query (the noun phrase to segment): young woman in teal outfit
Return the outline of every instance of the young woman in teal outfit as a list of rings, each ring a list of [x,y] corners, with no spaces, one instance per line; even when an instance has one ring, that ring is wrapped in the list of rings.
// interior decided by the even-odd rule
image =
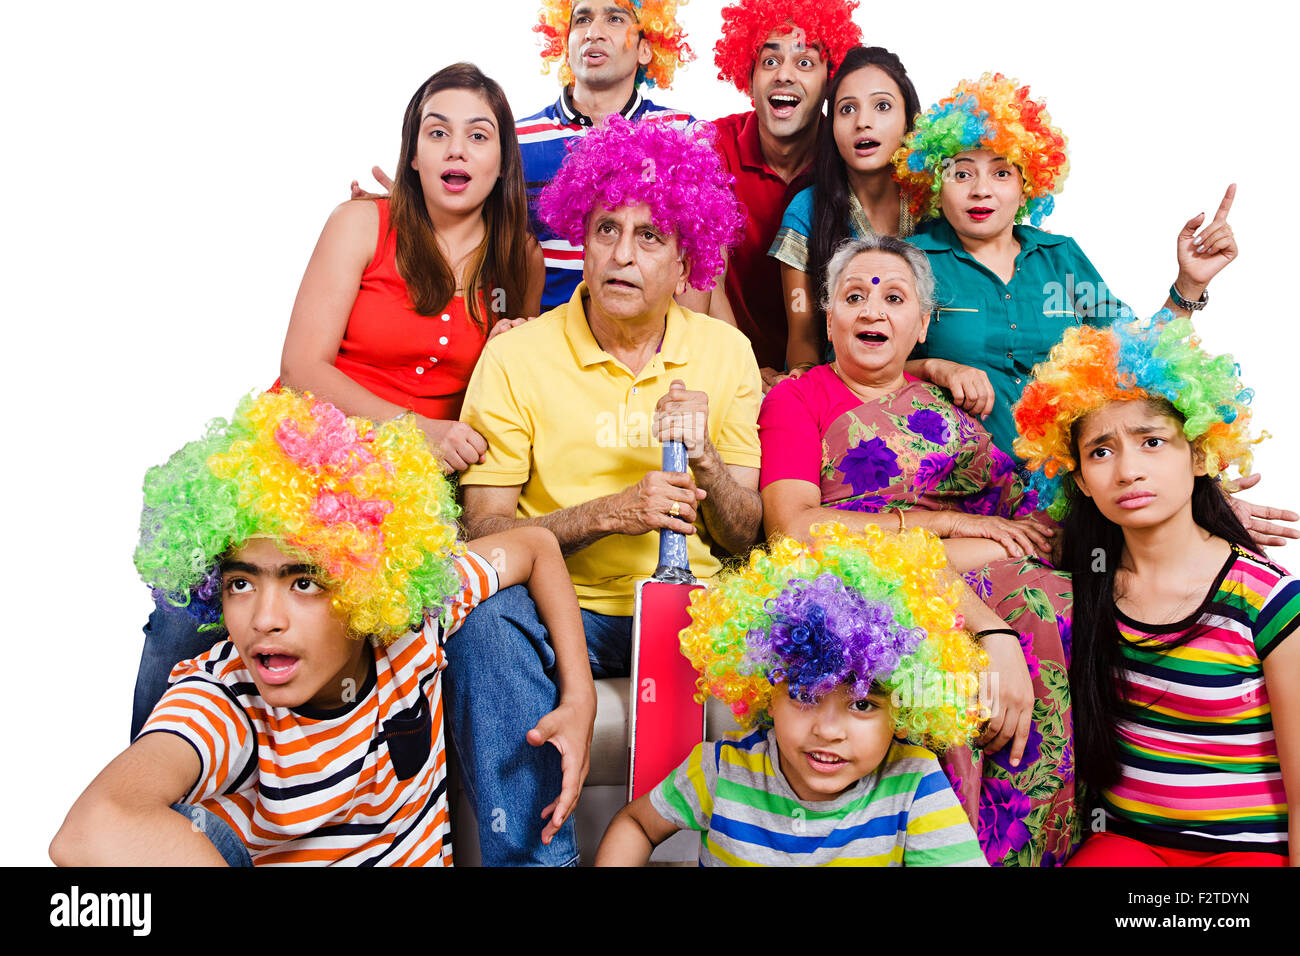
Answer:
[[[1015,432],[1011,411],[1034,367],[1071,324],[1108,325],[1123,308],[1074,240],[1035,228],[1051,210],[1069,172],[1065,136],[1052,124],[1042,102],[1031,99],[1028,88],[997,74],[986,74],[976,82],[964,81],[919,118],[893,162],[907,206],[922,224],[911,241],[929,254],[936,277],[938,307],[927,342],[915,354],[908,370],[950,390],[956,404],[983,418],[997,445],[1010,454]],[[1236,191],[1230,185],[1214,218],[1203,228],[1203,213],[1186,222],[1177,238],[1178,271],[1164,306],[1182,316],[1205,305],[1207,285],[1238,253],[1227,217]]]

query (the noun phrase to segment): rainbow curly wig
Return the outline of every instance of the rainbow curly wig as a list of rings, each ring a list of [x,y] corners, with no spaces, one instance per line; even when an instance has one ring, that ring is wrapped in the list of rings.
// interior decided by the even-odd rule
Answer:
[[[803,31],[805,45],[818,48],[828,67],[828,76],[832,75],[848,51],[861,42],[861,30],[851,17],[859,5],[858,0],[740,0],[722,10],[722,35],[715,45],[715,63],[719,70],[719,79],[731,83],[743,94],[749,95],[752,77],[760,48],[772,33],[787,34],[797,29]]]
[[[1163,310],[1147,322],[1132,321],[1131,313],[1108,329],[1072,326],[1035,371],[1013,411],[1018,432],[1013,448],[1031,471],[1031,484],[1052,516],[1059,519],[1069,510],[1066,481],[1079,465],[1072,449],[1072,431],[1077,420],[1112,401],[1168,400],[1183,418],[1183,434],[1203,452],[1208,473],[1213,478],[1235,464],[1243,476],[1251,472],[1251,447],[1268,434],[1252,439],[1249,428],[1252,391],[1243,387],[1231,355],[1211,356],[1201,348],[1190,321]]]
[[[556,234],[577,246],[583,245],[588,215],[599,206],[610,209],[646,203],[651,207],[654,224],[664,232],[677,236],[681,250],[690,265],[689,283],[697,289],[708,289],[724,268],[723,248],[731,249],[742,239],[746,220],[731,188],[734,178],[726,171],[713,147],[714,131],[711,125],[700,122],[683,131],[663,122],[647,121],[634,124],[615,113],[603,125],[571,143],[567,156],[554,179],[541,191],[537,206],[539,216]]]
[[[894,156],[895,177],[913,215],[919,219],[939,217],[943,173],[952,158],[967,150],[985,149],[1011,162],[1022,174],[1025,198],[1016,215],[1017,224],[1026,217],[1036,226],[1054,209],[1054,196],[1062,191],[1069,168],[1065,136],[1052,123],[1043,103],[1029,98],[1029,86],[1018,86],[1001,74],[985,74],[975,83],[963,80],[954,90],[918,118],[914,129]]]
[[[636,18],[642,34],[652,46],[652,58],[649,64],[638,68],[636,83],[652,87],[667,88],[671,86],[676,69],[695,58],[686,40],[686,35],[676,20],[677,8],[688,0],[616,0],[620,5],[629,9]],[[543,37],[543,72],[549,72],[553,63],[560,62],[559,78],[562,85],[567,86],[575,80],[567,61],[567,40],[570,29],[573,0],[546,0],[539,10],[539,21],[532,29]]]
[[[221,558],[254,536],[270,536],[285,550],[318,567],[331,591],[334,611],[346,620],[353,636],[372,635],[387,643],[421,623],[426,608],[439,608],[461,585],[451,558],[456,549],[456,508],[449,485],[412,416],[375,426],[362,418],[348,418],[332,404],[285,390],[244,397],[230,422],[219,419],[210,424],[205,437],[184,446],[166,464],[150,469],[145,478],[140,540],[135,553],[136,568],[157,599],[184,608],[206,626],[221,622]]]
[[[729,705],[743,726],[771,722],[768,710],[775,685],[785,682],[791,697],[816,698],[845,683],[854,695],[865,697],[875,685],[895,694],[895,728],[913,740],[937,748],[967,742],[977,732],[981,715],[972,691],[988,658],[961,628],[956,583],[947,576],[945,554],[939,538],[919,529],[888,535],[873,525],[860,534],[832,522],[814,527],[811,546],[787,538],[772,545],[770,551],[753,550],[746,567],[719,575],[712,586],[693,595],[690,626],[680,634],[683,653],[700,672],[698,700],[709,694]]]

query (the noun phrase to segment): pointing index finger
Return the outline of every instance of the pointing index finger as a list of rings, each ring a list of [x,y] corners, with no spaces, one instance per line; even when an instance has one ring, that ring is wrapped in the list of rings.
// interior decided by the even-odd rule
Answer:
[[[1234,182],[1227,189],[1213,220],[1216,224],[1226,221],[1229,212],[1233,203],[1237,186]]]

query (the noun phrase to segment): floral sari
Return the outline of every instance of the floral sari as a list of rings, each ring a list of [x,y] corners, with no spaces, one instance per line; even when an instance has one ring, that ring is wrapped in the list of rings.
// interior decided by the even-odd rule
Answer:
[[[965,574],[967,582],[982,600],[1019,633],[1035,694],[1031,731],[1019,769],[1010,767],[1010,745],[990,757],[968,747],[950,749],[941,761],[978,834],[982,848],[993,866],[1060,866],[1078,841],[1080,821],[1075,809],[1071,715],[1068,682],[1070,578],[1035,558],[1003,560]],[[952,406],[937,386],[911,381],[892,395],[860,405],[836,417],[822,437],[821,505],[853,511],[877,512],[918,508],[1017,518],[1032,514],[1037,500],[1019,479],[1015,461],[993,445],[989,434],[965,412]]]

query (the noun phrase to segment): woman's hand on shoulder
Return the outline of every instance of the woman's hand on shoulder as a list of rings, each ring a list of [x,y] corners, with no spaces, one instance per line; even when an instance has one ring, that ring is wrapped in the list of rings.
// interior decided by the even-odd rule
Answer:
[[[483,463],[486,459],[487,444],[485,439],[468,424],[458,421],[432,419],[416,415],[417,422],[424,433],[430,450],[440,460],[446,472],[462,472],[472,464]]]
[[[946,360],[927,359],[925,368],[932,383],[947,390],[951,394],[953,405],[983,419],[992,411],[995,399],[993,387],[987,375],[983,370]]]
[[[1251,503],[1237,496],[1239,491],[1254,487],[1261,480],[1261,475],[1257,473],[1223,483],[1223,489],[1228,496],[1229,505],[1258,548],[1282,546],[1290,539],[1300,538],[1300,529],[1274,523],[1278,521],[1295,522],[1300,521],[1300,515],[1291,510]]]
[[[534,320],[536,316],[525,317],[499,320],[492,328],[489,333],[486,341],[490,341],[494,338],[508,330],[523,324]]]
[[[392,179],[388,176],[380,166],[376,165],[371,168],[372,175],[375,179],[387,193],[372,193],[362,189],[356,179],[352,181],[350,187],[350,199],[365,199],[372,200],[387,197],[391,192],[394,184]]]

